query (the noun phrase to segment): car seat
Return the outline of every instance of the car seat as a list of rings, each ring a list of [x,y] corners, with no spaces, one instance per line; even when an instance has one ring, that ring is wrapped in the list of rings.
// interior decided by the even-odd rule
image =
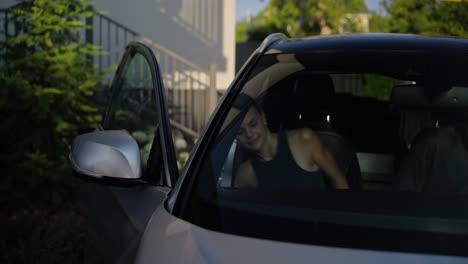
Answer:
[[[314,130],[335,159],[340,169],[346,177],[351,189],[361,189],[361,175],[356,153],[353,148],[342,136],[333,125],[333,120],[335,107],[334,87],[332,79],[329,75],[321,74],[311,74],[304,73],[296,75],[290,76],[271,89],[262,104],[269,124],[272,130],[297,128],[302,127],[308,127]]]
[[[431,126],[423,129],[416,135],[411,143],[408,154],[403,161],[398,173],[400,191],[409,191],[454,194],[468,194],[468,141],[468,128],[467,124],[468,114],[466,108],[468,101],[468,88],[456,87],[433,98],[428,98],[423,87],[406,87],[406,91],[400,93],[406,95],[406,100],[409,104],[412,100],[412,107],[430,110]]]

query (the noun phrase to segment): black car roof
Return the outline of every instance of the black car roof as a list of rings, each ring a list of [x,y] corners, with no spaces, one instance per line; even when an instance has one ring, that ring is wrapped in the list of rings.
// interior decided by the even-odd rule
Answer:
[[[354,52],[365,51],[381,51],[414,50],[436,52],[468,52],[468,39],[458,38],[433,37],[403,34],[374,34],[337,35],[319,36],[291,39],[281,39],[272,43],[265,51],[266,54],[307,52],[321,50],[338,50]]]

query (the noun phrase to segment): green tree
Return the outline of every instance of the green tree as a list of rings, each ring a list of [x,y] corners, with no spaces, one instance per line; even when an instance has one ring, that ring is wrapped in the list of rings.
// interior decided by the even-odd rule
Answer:
[[[248,23],[244,22],[238,22],[236,25],[236,43],[239,43],[246,42],[248,37],[247,33],[248,27]]]
[[[41,185],[51,185],[51,181],[63,179],[68,166],[66,157],[70,140],[80,129],[95,126],[99,121],[99,109],[89,103],[89,98],[93,93],[99,79],[96,68],[91,61],[91,56],[101,53],[100,49],[93,45],[84,43],[78,33],[86,28],[84,19],[93,15],[94,11],[87,8],[88,0],[36,0],[22,2],[10,8],[10,22],[15,24],[15,35],[6,37],[6,41],[1,42],[0,73],[0,138],[2,137],[0,162],[2,187],[19,190],[26,195],[39,190]]]
[[[430,18],[435,0],[409,0],[401,1],[399,0],[395,1],[386,1],[384,4],[385,7],[390,16],[390,32],[399,33],[408,33],[423,34],[429,31],[432,26],[432,23]]]
[[[377,32],[381,33],[385,32],[389,32],[390,25],[389,24],[390,22],[388,17],[380,15],[374,12],[373,12],[369,21],[369,32]]]
[[[433,0],[385,0],[383,3],[389,18],[389,32],[406,33],[426,35],[441,36],[468,37],[468,29],[466,25],[468,25],[468,3],[464,2],[460,2]]]
[[[446,1],[437,3],[435,11],[433,15],[433,20],[437,22],[432,32],[433,34],[443,36],[448,36],[461,37],[468,38],[468,2],[450,2]]]
[[[342,23],[347,24],[348,28],[353,29],[352,25],[347,21],[346,14],[351,14],[366,11],[367,9],[363,0],[323,0],[319,1],[313,0],[271,0],[265,9],[253,20],[248,32],[249,39],[254,40],[259,40],[274,32],[283,32],[292,37],[300,37],[310,35],[317,35],[321,33],[337,33]]]

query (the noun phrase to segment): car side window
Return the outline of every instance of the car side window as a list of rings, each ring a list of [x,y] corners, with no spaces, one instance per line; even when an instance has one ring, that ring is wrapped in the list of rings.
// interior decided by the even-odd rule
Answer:
[[[141,157],[143,169],[145,170],[159,121],[156,103],[155,89],[152,75],[150,65],[145,56],[140,53],[136,52],[128,57],[120,73],[121,73],[114,82],[113,91],[108,120],[105,129],[112,130],[125,130],[129,132],[137,142],[140,148]]]

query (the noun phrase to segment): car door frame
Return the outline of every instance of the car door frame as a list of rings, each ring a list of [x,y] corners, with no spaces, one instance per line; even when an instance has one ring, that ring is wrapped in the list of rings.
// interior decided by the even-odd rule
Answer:
[[[149,64],[151,72],[153,84],[155,91],[155,99],[159,121],[158,127],[159,131],[164,170],[163,186],[166,186],[172,188],[179,176],[177,166],[175,150],[172,137],[172,131],[169,118],[167,103],[163,81],[161,77],[161,73],[157,59],[153,50],[148,46],[143,43],[135,41],[131,41],[127,46],[114,76],[111,87],[111,95],[109,99],[103,116],[103,120],[100,129],[105,130],[108,126],[110,120],[112,109],[112,104],[118,85],[119,77],[124,74],[128,65],[128,58],[134,53],[138,52],[144,56]]]
[[[142,181],[135,181],[135,185],[117,186],[103,182],[83,182],[81,189],[81,197],[84,213],[91,217],[91,227],[98,232],[100,239],[95,243],[104,251],[103,256],[113,262],[124,263],[131,263],[139,246],[140,239],[153,212],[166,201],[167,197],[178,177],[178,172],[172,134],[167,109],[164,88],[157,60],[153,50],[149,47],[142,43],[133,41],[128,44],[117,69],[113,79],[110,94],[101,125],[97,130],[106,130],[111,116],[114,99],[119,93],[119,81],[126,72],[133,56],[137,53],[142,54],[149,64],[154,92],[156,109],[158,117],[157,134],[153,141],[153,145],[162,148],[157,150],[161,155],[163,169],[157,170],[162,173],[157,184],[148,182],[141,184]]]

